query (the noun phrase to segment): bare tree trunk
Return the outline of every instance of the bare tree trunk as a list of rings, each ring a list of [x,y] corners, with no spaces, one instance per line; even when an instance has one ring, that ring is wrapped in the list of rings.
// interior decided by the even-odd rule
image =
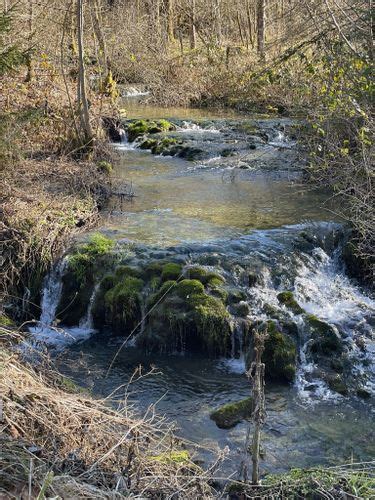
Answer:
[[[221,0],[215,0],[215,16],[216,33],[217,45],[220,47],[222,43],[222,28],[221,23],[222,25],[221,16]]]
[[[168,39],[171,43],[175,40],[174,31],[174,23],[175,11],[174,0],[167,0],[167,23],[168,27],[167,29],[168,35]]]
[[[84,51],[83,28],[83,0],[77,0],[77,31],[78,53],[78,62],[79,66],[78,77],[78,87],[77,91],[78,101],[78,108],[80,117],[81,125],[84,135],[86,145],[90,144],[93,139],[93,133],[90,121],[89,107],[87,98],[86,83],[86,74],[84,60]]]
[[[257,485],[259,484],[259,469],[260,447],[260,439],[261,429],[263,425],[265,416],[265,390],[264,392],[265,365],[260,361],[264,350],[264,337],[257,332],[255,335],[255,360],[253,363],[253,412],[254,430],[252,448],[252,484]]]
[[[195,27],[196,19],[196,15],[195,0],[191,0],[191,9],[190,30],[190,47],[192,50],[196,48],[196,25]]]
[[[247,14],[248,26],[249,38],[252,48],[254,48],[254,47],[253,26],[251,17],[251,13],[250,8],[249,1],[247,0],[246,8]]]
[[[265,18],[265,0],[258,0],[257,5],[257,26],[258,30],[257,37],[257,49],[259,56],[261,60],[265,60],[265,31],[266,27]]]
[[[94,0],[93,5],[94,3],[93,14],[93,24],[95,35],[97,39],[99,48],[99,59],[101,70],[103,75],[107,76],[110,70],[110,62],[108,57],[106,43],[101,26],[100,11],[100,0]]]
[[[28,3],[28,43],[27,68],[27,73],[25,81],[30,82],[35,79],[35,75],[34,62],[32,57],[32,53],[33,29],[33,20],[34,16],[33,7],[33,0],[29,0]]]

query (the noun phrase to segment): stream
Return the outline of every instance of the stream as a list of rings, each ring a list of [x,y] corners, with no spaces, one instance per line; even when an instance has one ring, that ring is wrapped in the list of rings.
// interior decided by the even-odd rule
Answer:
[[[284,471],[292,468],[373,459],[375,450],[373,419],[375,382],[373,360],[374,344],[375,300],[346,275],[341,253],[347,232],[341,221],[333,215],[334,208],[327,192],[314,190],[302,183],[303,160],[296,144],[293,120],[284,118],[246,117],[234,113],[187,109],[160,109],[142,105],[134,99],[125,103],[129,119],[171,120],[175,129],[164,134],[181,142],[187,153],[194,152],[193,162],[182,156],[156,155],[139,147],[139,140],[114,144],[121,158],[115,168],[116,185],[132,196],[114,196],[103,212],[99,232],[114,241],[122,262],[143,269],[149,263],[169,260],[183,266],[184,273],[197,264],[209,272],[219,273],[229,297],[240,294],[240,300],[228,303],[231,332],[229,355],[209,356],[199,350],[193,351],[181,341],[169,349],[146,349],[136,341],[145,328],[143,320],[134,336],[124,345],[128,332],[121,333],[98,329],[95,323],[95,303],[100,283],[90,285],[81,319],[73,326],[59,311],[67,260],[61,260],[47,277],[43,294],[41,323],[31,330],[36,340],[46,342],[61,372],[99,396],[105,396],[127,383],[136,369],[142,364],[144,375],[126,387],[128,400],[140,415],[151,407],[175,424],[177,434],[197,445],[197,456],[208,463],[215,451],[227,447],[228,453],[222,471],[232,475],[238,469],[249,423],[244,421],[229,429],[219,429],[210,417],[212,411],[224,404],[246,398],[251,391],[246,375],[246,350],[244,345],[249,325],[271,320],[277,322],[296,343],[297,363],[294,381],[288,384],[268,379],[266,386],[266,422],[262,432],[262,473]],[[310,314],[329,327],[345,346],[321,358],[313,356],[309,350],[311,339],[307,318]],[[290,309],[279,301],[278,293],[290,289],[304,314]],[[336,391],[328,381],[339,376],[345,381],[345,390]],[[116,395],[123,399],[125,388]],[[57,329],[56,317],[62,320]]]

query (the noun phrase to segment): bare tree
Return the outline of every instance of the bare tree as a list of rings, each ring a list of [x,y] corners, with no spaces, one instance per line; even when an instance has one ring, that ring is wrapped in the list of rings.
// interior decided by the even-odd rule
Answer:
[[[258,0],[257,7],[257,30],[258,28],[257,37],[257,50],[259,55],[261,59],[265,59],[265,31],[266,27],[265,16],[265,0]]]
[[[195,0],[191,0],[190,24],[190,30],[189,28],[190,34],[190,48],[195,50],[197,41],[196,40],[196,4]]]
[[[93,138],[93,132],[90,121],[89,104],[88,104],[86,84],[86,74],[84,58],[84,39],[83,30],[84,26],[83,5],[84,0],[77,0],[77,31],[78,53],[78,77],[77,100],[78,108],[82,130],[84,137],[84,145],[91,145]]]

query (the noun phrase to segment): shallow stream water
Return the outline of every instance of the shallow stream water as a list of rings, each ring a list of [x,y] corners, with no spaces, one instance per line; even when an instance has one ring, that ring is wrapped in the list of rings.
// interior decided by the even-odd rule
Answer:
[[[342,230],[340,221],[334,219],[328,193],[307,189],[302,182],[302,162],[294,141],[288,134],[290,120],[252,117],[255,124],[264,132],[261,140],[254,135],[255,149],[249,149],[249,140],[236,131],[250,118],[229,113],[197,110],[163,109],[132,105],[127,102],[129,118],[169,118],[178,124],[177,135],[205,149],[208,157],[193,162],[173,157],[154,156],[126,142],[116,146],[121,156],[115,175],[119,188],[133,195],[128,199],[113,198],[103,216],[100,231],[125,246],[130,243],[132,257],[137,263],[164,256],[177,256],[184,263],[197,263],[220,270],[231,283],[246,293],[252,306],[251,316],[265,318],[264,303],[280,307],[276,299],[278,290],[293,289],[300,304],[309,312],[337,326],[353,344],[360,337],[365,339],[367,352],[357,352],[356,363],[369,393],[373,390],[371,355],[373,344],[371,326],[374,320],[375,302],[346,276],[335,241]],[[127,383],[136,368],[142,364],[145,374],[154,366],[154,373],[130,384],[127,396],[140,414],[155,403],[156,411],[175,422],[178,434],[200,446],[198,456],[209,461],[212,451],[228,446],[229,454],[224,466],[225,473],[236,473],[246,437],[247,421],[230,430],[218,429],[209,416],[211,411],[222,404],[247,397],[250,391],[239,346],[233,338],[233,359],[210,360],[197,355],[150,355],[128,343],[120,352],[108,374],[109,365],[123,343],[123,338],[95,334],[90,326],[89,310],[87,316],[61,340],[50,334],[45,324],[33,331],[37,337],[56,341],[60,348],[56,360],[61,371],[97,395],[108,395],[117,387]],[[291,467],[364,460],[374,458],[373,399],[363,400],[355,396],[345,397],[333,392],[313,375],[313,367],[304,357],[301,344],[297,382],[291,386],[268,383],[266,387],[267,417],[262,440],[263,451],[262,472],[282,471]],[[46,323],[51,322],[59,291],[58,284],[60,269],[46,283],[43,305]],[[261,271],[263,284],[251,290],[242,278],[242,270],[255,265]],[[306,233],[317,248],[304,253]],[[234,156],[224,156],[220,153],[230,146]]]

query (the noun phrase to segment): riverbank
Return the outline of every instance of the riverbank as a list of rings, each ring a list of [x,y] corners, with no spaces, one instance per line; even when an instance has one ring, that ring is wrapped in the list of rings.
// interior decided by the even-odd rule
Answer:
[[[2,251],[1,290],[2,312],[17,321],[29,321],[39,316],[38,306],[43,278],[62,251],[71,237],[95,225],[100,207],[104,204],[110,189],[109,169],[112,152],[106,145],[104,137],[99,136],[90,154],[85,156],[77,149],[72,134],[74,119],[71,114],[69,102],[74,92],[74,82],[64,89],[62,82],[48,81],[25,83],[21,73],[2,78],[0,148],[2,184],[1,191],[1,231]],[[100,128],[100,112],[98,103],[93,103],[96,115],[95,121]],[[108,103],[102,105],[108,113]]]
[[[339,498],[351,496],[364,499],[371,498],[374,492],[373,463],[361,463],[324,469],[294,470],[287,474],[263,478],[261,486],[255,488],[237,481],[233,477],[225,479],[215,473],[224,455],[218,453],[211,468],[203,470],[196,459],[194,446],[177,438],[168,422],[156,416],[152,407],[140,418],[127,403],[126,395],[110,404],[116,393],[105,399],[95,398],[55,371],[46,358],[41,358],[37,367],[27,363],[14,352],[14,346],[24,338],[22,334],[0,327],[0,393],[3,403],[3,426],[1,440],[2,451],[0,460],[1,474],[0,492],[6,498],[22,497],[41,498],[56,496],[63,498],[171,498],[191,499],[226,498],[234,499],[251,498],[315,498]]]

